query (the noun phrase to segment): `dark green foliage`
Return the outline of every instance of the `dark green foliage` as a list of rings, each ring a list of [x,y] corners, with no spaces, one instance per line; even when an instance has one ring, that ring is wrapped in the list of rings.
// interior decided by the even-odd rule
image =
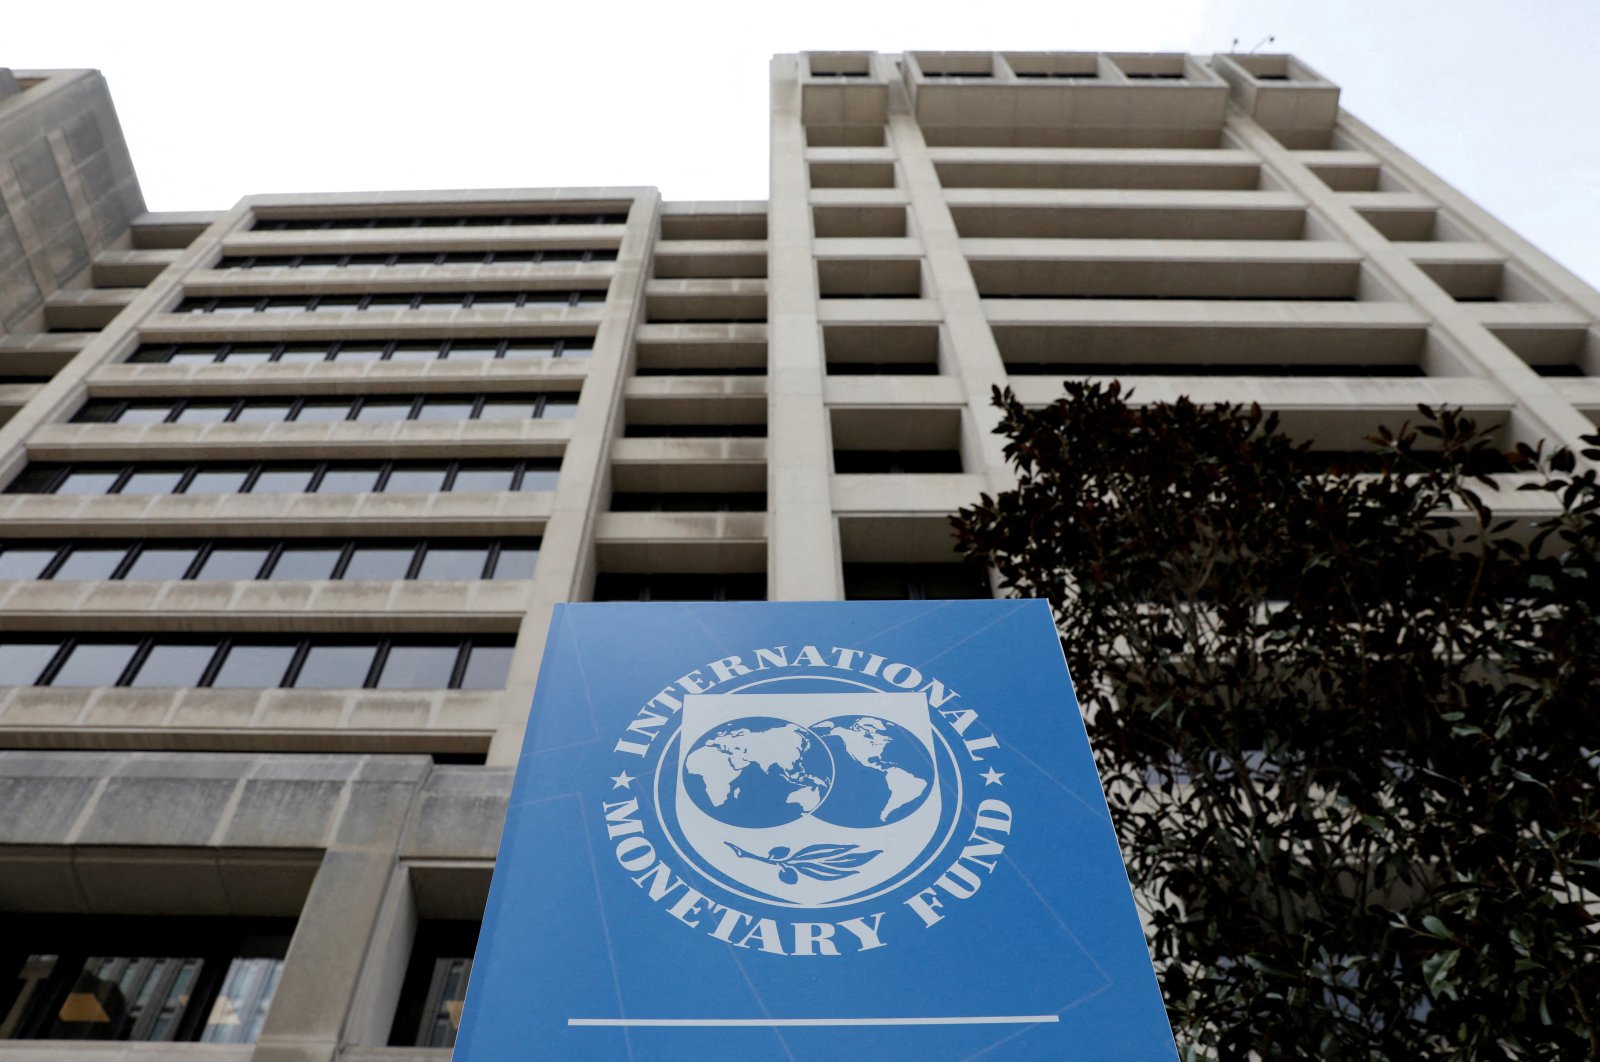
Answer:
[[[1129,868],[1150,920],[1150,943],[1180,1045],[1191,1058],[1464,1059],[1600,1057],[1600,522],[1596,473],[1566,453],[1502,453],[1461,414],[1422,409],[1421,427],[1380,438],[1388,456],[1377,475],[1310,475],[1304,453],[1255,407],[1129,406],[1118,387],[1068,383],[1066,398],[1037,411],[997,392],[1018,488],[965,510],[954,520],[965,550],[995,567],[1013,594],[1048,598],[1055,610]],[[1559,504],[1560,516],[1497,523],[1483,499],[1507,467],[1536,494],[1508,498]],[[1444,460],[1415,458],[1420,435]]]

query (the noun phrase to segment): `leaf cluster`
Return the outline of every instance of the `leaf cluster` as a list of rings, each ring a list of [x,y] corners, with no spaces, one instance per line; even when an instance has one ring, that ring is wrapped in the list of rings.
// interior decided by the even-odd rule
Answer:
[[[992,566],[1012,594],[1049,599],[1061,632],[1174,1027],[1189,1058],[1600,1058],[1600,499],[1592,464],[1600,452],[1497,451],[1492,436],[1457,411],[1420,408],[1417,426],[1379,432],[1380,464],[1359,475],[1321,469],[1255,406],[1131,405],[1119,386],[1069,382],[1065,396],[1045,409],[1027,409],[1008,391],[994,395],[1018,486],[963,510],[953,520],[965,553]],[[1486,500],[1516,480],[1545,498],[1554,516],[1497,520]]]

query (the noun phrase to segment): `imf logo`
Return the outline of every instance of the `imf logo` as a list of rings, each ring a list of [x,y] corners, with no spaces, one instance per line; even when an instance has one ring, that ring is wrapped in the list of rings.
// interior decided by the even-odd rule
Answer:
[[[1000,746],[979,724],[977,710],[955,705],[960,694],[911,666],[860,650],[806,646],[795,652],[781,645],[719,660],[681,677],[649,701],[614,748],[624,762],[611,787],[636,795],[604,803],[605,826],[619,863],[647,898],[665,905],[667,913],[728,943],[784,955],[839,954],[841,944],[865,951],[885,944],[887,911],[904,908],[926,928],[942,920],[947,901],[971,899],[996,865],[1013,828],[1013,812],[1003,800],[980,793],[1003,785],[1004,774],[987,760]],[[802,912],[828,916],[831,921],[790,921]]]

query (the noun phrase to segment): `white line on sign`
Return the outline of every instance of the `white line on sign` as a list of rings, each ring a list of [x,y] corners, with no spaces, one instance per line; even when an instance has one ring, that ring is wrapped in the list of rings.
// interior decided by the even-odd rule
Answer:
[[[860,1026],[1003,1024],[1057,1023],[1061,1019],[1056,1014],[1042,1015],[947,1016],[860,1018],[706,1019],[680,1018],[667,1019],[593,1018],[568,1018],[567,1026],[606,1027],[755,1027]]]

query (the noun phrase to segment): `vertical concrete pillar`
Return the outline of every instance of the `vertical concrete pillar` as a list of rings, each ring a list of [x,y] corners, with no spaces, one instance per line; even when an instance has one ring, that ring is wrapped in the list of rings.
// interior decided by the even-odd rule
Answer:
[[[771,181],[768,229],[769,262],[768,299],[769,369],[768,487],[769,509],[768,580],[771,600],[837,600],[843,595],[837,530],[832,511],[830,481],[832,466],[831,428],[823,395],[825,360],[817,314],[818,289],[813,254],[805,134],[796,56],[778,56],[771,63]]]
[[[508,675],[502,720],[492,739],[487,761],[491,765],[515,765],[521,748],[540,662],[555,604],[589,597],[595,575],[594,522],[605,509],[610,488],[609,453],[618,420],[635,330],[643,318],[645,282],[660,216],[660,195],[654,188],[636,190],[580,397],[544,535],[527,613],[518,631],[517,646]]]

